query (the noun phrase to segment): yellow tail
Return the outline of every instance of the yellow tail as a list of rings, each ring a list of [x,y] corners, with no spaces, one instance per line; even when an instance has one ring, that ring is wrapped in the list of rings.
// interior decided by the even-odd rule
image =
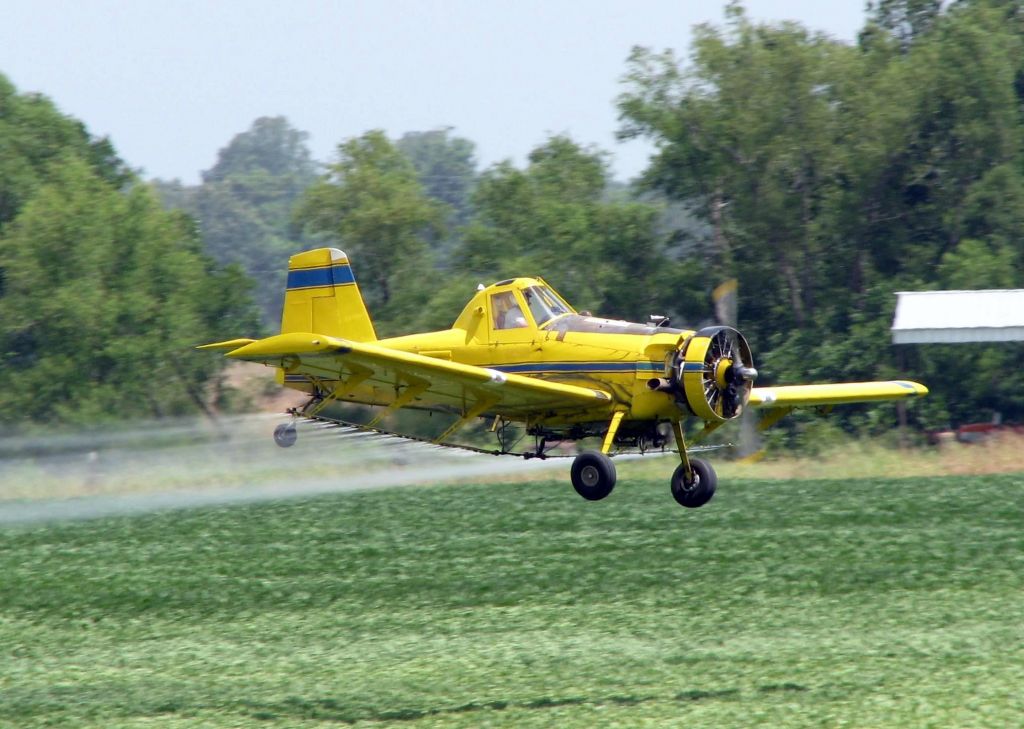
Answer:
[[[336,248],[321,248],[294,255],[290,258],[286,292],[282,316],[281,333],[308,332],[363,342],[377,340],[373,326],[361,295],[346,254]]]

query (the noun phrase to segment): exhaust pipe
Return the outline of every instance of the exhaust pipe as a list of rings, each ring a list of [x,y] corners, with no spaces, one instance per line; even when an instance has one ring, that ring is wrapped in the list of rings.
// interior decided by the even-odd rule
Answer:
[[[666,392],[674,390],[674,386],[671,380],[664,378],[653,378],[647,381],[647,385],[650,390]]]

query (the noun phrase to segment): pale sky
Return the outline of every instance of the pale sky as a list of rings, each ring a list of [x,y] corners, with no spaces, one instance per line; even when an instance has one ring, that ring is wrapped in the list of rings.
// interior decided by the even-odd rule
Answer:
[[[378,127],[392,136],[449,126],[475,143],[482,168],[507,157],[521,165],[527,153],[553,133],[566,133],[579,143],[593,144],[611,153],[612,170],[622,180],[642,171],[651,148],[642,142],[619,143],[613,138],[619,126],[615,105],[630,50],[635,44],[686,55],[693,24],[723,24],[725,2],[695,2],[680,0],[335,0],[0,0],[0,69],[20,91],[49,95],[63,112],[83,120],[94,135],[109,135],[122,158],[147,176],[196,183],[199,172],[213,166],[218,150],[260,116],[285,115],[295,128],[309,132],[312,156],[326,162],[339,142]],[[747,13],[756,20],[795,20],[839,39],[852,40],[864,21],[864,4],[859,0],[746,0]]]

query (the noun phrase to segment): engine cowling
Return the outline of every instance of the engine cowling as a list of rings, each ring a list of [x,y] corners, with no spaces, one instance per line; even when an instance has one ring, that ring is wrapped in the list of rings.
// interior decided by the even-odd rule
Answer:
[[[694,415],[706,421],[723,422],[739,416],[748,402],[757,373],[747,341],[736,329],[724,326],[715,326],[698,330],[676,353],[672,368],[672,383],[674,391],[681,392]]]

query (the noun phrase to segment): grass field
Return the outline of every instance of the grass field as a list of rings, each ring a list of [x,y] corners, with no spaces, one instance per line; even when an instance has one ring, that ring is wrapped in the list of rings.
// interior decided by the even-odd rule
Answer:
[[[1014,727],[1024,725],[1024,475],[941,478],[725,481],[707,508],[686,511],[672,502],[664,479],[622,483],[606,502],[584,503],[565,482],[410,487],[256,504],[42,525],[7,526],[0,530],[0,726],[192,727],[285,726],[519,727],[674,726],[721,727]]]

